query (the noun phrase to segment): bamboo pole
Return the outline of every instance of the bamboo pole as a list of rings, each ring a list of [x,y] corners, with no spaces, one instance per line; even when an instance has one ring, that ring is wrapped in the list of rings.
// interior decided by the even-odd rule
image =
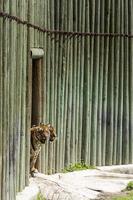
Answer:
[[[55,34],[52,34],[51,37],[51,65],[50,73],[51,77],[51,97],[50,101],[51,107],[51,122],[53,125],[54,127],[55,121],[55,88],[54,90],[55,86],[55,72],[56,74],[55,67]],[[51,167],[51,173],[54,173],[55,171],[55,143],[51,143],[50,146],[49,151],[50,149],[50,158],[48,158],[52,160]],[[51,14],[50,27],[51,29],[55,29],[55,25],[54,21],[55,15],[55,9],[54,11],[55,4],[53,0],[51,0]]]
[[[68,93],[67,92],[68,97],[68,101],[66,102],[67,106],[66,114],[67,112],[66,119],[66,154],[65,161],[67,165],[70,163],[70,143],[71,127],[71,119],[72,103],[72,90],[71,86],[72,82],[72,70],[71,72],[72,66],[72,59],[71,54],[72,42],[70,37],[68,35],[67,40],[67,63],[66,67],[67,67],[66,87],[67,85],[66,89]],[[71,20],[71,13],[70,15],[71,9],[71,5],[69,0],[67,7],[67,17],[68,15],[67,20],[67,30],[71,31],[71,23],[70,18]]]
[[[97,112],[98,100],[97,102],[98,98],[98,83],[99,67],[99,38],[94,39],[94,57],[93,57],[94,61],[93,64],[94,62],[93,74],[93,78],[92,95],[92,100],[93,98],[92,107],[92,117],[91,134],[92,134],[91,137],[91,146],[92,144],[91,148],[92,152],[91,153],[91,163],[92,165],[96,165],[96,141],[97,125]],[[99,21],[98,23],[97,21],[99,17],[100,16],[97,16],[97,9],[98,11],[99,9],[99,4],[95,4],[95,23],[98,25]],[[97,30],[98,32],[99,28],[98,26],[96,32]],[[96,19],[96,15],[97,17]],[[95,57],[95,60],[94,58]]]
[[[43,99],[42,100],[43,93],[42,95],[43,91],[42,89],[43,73],[43,58],[40,58],[39,64],[40,66],[39,79],[40,85],[39,89],[40,87],[40,101],[39,105],[40,103],[39,107],[40,105],[39,112],[39,116],[38,120],[39,122],[43,122],[43,113],[42,115],[43,103],[42,105]],[[40,27],[44,27],[43,24],[42,20],[43,16],[43,5],[42,0],[40,0],[40,3],[36,2],[37,8],[36,10],[37,12],[38,17],[36,18],[38,19],[36,23],[37,25],[38,23]],[[39,30],[38,29],[36,41],[37,42],[37,46],[41,48],[43,48],[43,33]],[[39,171],[41,172],[43,171],[42,168],[43,163],[42,162],[43,147],[42,146],[41,151],[39,155],[37,166]],[[39,12],[39,16],[38,14]]]
[[[26,50],[27,56],[27,68],[26,72],[27,76],[26,87],[26,136],[25,149],[26,153],[25,158],[25,163],[30,163],[30,132],[29,132],[31,125],[31,103],[32,85],[32,62],[30,49],[31,47],[31,43],[33,39],[33,37],[34,31],[31,31],[31,28],[27,28],[27,52]],[[28,1],[27,4],[27,13],[28,11],[27,17],[27,19],[30,23],[32,19],[32,11],[31,1]],[[26,165],[25,173],[26,177],[26,187],[29,183],[29,165],[30,164]],[[30,9],[30,13],[29,11]]]
[[[25,73],[25,66],[26,66],[24,61],[25,61],[24,55],[25,49],[24,43],[25,43],[24,27],[22,24],[20,29],[21,33],[21,38],[20,38],[22,50],[21,55],[20,65],[22,65],[22,69],[21,74],[22,72],[21,81],[21,112],[21,118],[20,135],[20,167],[19,165],[20,174],[22,174],[21,178],[20,179],[20,191],[23,190],[23,189],[25,185],[25,175],[24,177],[25,171],[25,112],[26,114],[25,107],[25,78],[26,74]],[[24,17],[24,1],[22,1],[20,5],[21,10],[20,15],[22,17]]]
[[[9,96],[10,108],[9,112],[10,110],[9,129],[9,137],[10,141],[9,146],[9,179],[10,181],[9,185],[10,199],[15,199],[16,193],[16,179],[15,168],[15,164],[16,154],[14,144],[15,136],[14,138],[15,122],[16,118],[15,107],[16,104],[14,104],[15,98],[14,99],[15,88],[16,70],[16,60],[15,56],[16,42],[16,23],[14,22],[10,22],[10,56],[9,60],[10,64],[10,78],[9,76],[10,83],[9,88],[10,94]],[[10,4],[10,10],[11,14],[16,15],[16,6],[13,6],[16,5],[16,1],[14,1],[14,4]]]
[[[48,122],[47,121],[47,108],[46,110],[47,104],[47,79],[46,75],[47,77],[47,70],[46,72],[47,66],[47,33],[43,34],[44,36],[44,43],[43,41],[44,49],[44,57],[43,62],[44,60],[44,66],[42,71],[43,73],[43,81],[44,83],[42,87],[44,89],[43,94],[43,115],[44,123]],[[42,156],[42,160],[41,158],[43,165],[42,163],[43,170],[42,168],[42,172],[45,172],[46,174],[47,170],[47,159],[48,161],[47,157],[48,153],[47,155],[47,146],[49,145],[45,145],[44,147],[43,145],[42,153],[43,151]],[[44,15],[43,20],[44,18],[43,24],[44,22],[44,27],[48,28],[47,27],[47,1],[44,1]],[[43,166],[44,164],[44,168]]]
[[[113,87],[114,79],[114,46],[114,38],[112,38],[109,42],[109,54],[108,71],[108,89],[107,96],[108,94],[107,105],[107,128],[106,151],[106,164],[111,166],[112,162],[113,144],[113,125],[114,127],[113,122],[114,108],[113,97],[114,99],[113,95],[114,91],[113,92],[114,86]],[[110,31],[114,32],[114,1],[111,2],[110,26]]]
[[[3,153],[2,164],[3,162],[2,175],[2,183],[1,183],[3,188],[2,189],[2,199],[9,199],[9,69],[8,71],[9,62],[8,57],[9,59],[9,21],[6,19],[5,18],[3,25],[3,32],[4,30],[3,37],[3,82],[3,99],[3,120],[2,124],[3,130],[3,140],[2,145]],[[9,12],[9,1],[5,1],[7,2],[3,2],[3,7],[5,12]]]
[[[78,45],[79,37],[77,36],[75,36],[74,41],[73,53],[74,59],[74,72],[73,72],[75,75],[75,89],[74,87],[75,93],[75,104],[74,102],[75,110],[75,125],[72,126],[75,126],[75,140],[73,145],[75,145],[74,149],[75,161],[77,164],[78,156],[78,121],[79,105],[79,99],[78,95],[79,93],[78,86],[79,84],[78,73],[79,75],[78,70],[79,72],[78,63],[78,58],[79,60],[78,53]],[[75,7],[74,12],[75,10],[74,16],[75,20],[74,21],[74,28],[76,32],[78,29],[78,0],[75,0],[74,7]]]
[[[45,62],[46,52],[45,47],[46,49],[45,42],[45,34],[41,32],[39,32],[39,40],[40,48],[41,46],[44,50],[44,55],[41,62],[41,78],[40,76],[41,80],[41,100],[40,105],[41,103],[40,108],[41,106],[40,111],[41,112],[40,114],[41,122],[42,120],[44,124],[45,122],[45,114],[44,109],[46,104],[45,93],[45,79],[46,81],[45,76],[46,76],[45,71]],[[40,25],[41,27],[45,27],[45,2],[42,0],[40,2],[39,9],[41,12],[39,22],[40,20]],[[40,158],[41,162],[41,172],[44,173],[45,173],[45,147],[46,146],[42,145]]]
[[[118,125],[119,125],[117,130],[118,132],[118,137],[119,139],[117,141],[117,156],[116,158],[117,164],[122,164],[122,133],[123,129],[122,131],[123,117],[123,84],[124,78],[123,80],[124,73],[123,69],[124,65],[124,54],[123,56],[124,50],[124,40],[122,37],[120,40],[120,50],[119,67],[120,67],[119,74],[119,84],[120,82],[119,91],[119,95],[118,99],[119,103],[118,108]],[[120,4],[120,12],[121,10],[120,17],[120,24],[124,25],[123,24],[124,19],[123,10],[123,1],[121,1]],[[123,32],[123,26],[119,27],[121,28],[121,32]]]
[[[73,73],[72,90],[72,120],[73,118],[72,127],[71,137],[70,146],[70,151],[71,159],[71,163],[73,163],[77,162],[76,148],[76,144],[75,143],[77,139],[76,136],[76,131],[77,133],[76,128],[76,88],[77,76],[76,78],[77,70],[77,36],[73,37],[73,48],[72,46],[73,52],[72,51],[73,59],[73,68],[72,75]],[[73,22],[72,29],[75,31],[77,31],[77,0],[75,0],[73,3],[73,17],[75,20]]]
[[[37,0],[33,0],[33,11],[34,15],[33,13],[34,24],[38,24],[39,26],[39,15],[40,11],[38,11],[38,5]],[[34,44],[35,47],[38,47],[38,30],[34,30],[34,43],[31,44],[33,45]]]
[[[18,91],[17,96],[18,94],[17,99],[17,131],[16,135],[17,147],[16,152],[17,150],[17,162],[16,177],[17,191],[23,190],[22,189],[22,176],[19,176],[21,167],[22,160],[21,147],[21,138],[22,130],[21,132],[22,124],[21,118],[22,116],[22,109],[21,111],[22,103],[21,95],[22,93],[22,73],[23,61],[22,54],[23,49],[21,48],[20,47],[20,51],[16,51],[18,52],[17,59],[17,63],[19,63],[19,68],[17,68],[17,79],[16,83],[17,93]],[[23,46],[23,29],[21,25],[18,25],[18,33],[17,48],[18,50],[20,46]],[[22,6],[21,2],[18,2],[17,9],[18,12],[21,18],[22,15]]]
[[[0,181],[2,184],[2,166],[3,168],[2,159],[2,145],[3,141],[2,128],[3,130],[2,126],[3,110],[3,97],[2,99],[3,95],[3,79],[2,75],[3,69],[3,57],[2,53],[3,49],[3,31],[2,33],[3,25],[3,20],[1,17],[0,22]],[[0,200],[2,200],[2,186],[0,186]],[[0,5],[0,10],[3,10],[3,2],[1,2]]]
[[[78,36],[77,39],[77,77],[76,92],[76,102],[77,100],[76,105],[76,123],[75,121],[76,126],[75,141],[75,145],[76,149],[75,150],[76,162],[79,162],[81,153],[78,151],[79,145],[79,133],[80,135],[79,130],[80,123],[79,119],[80,105],[80,64],[81,48],[81,36]],[[77,13],[78,11],[77,18],[77,29],[80,30],[81,30],[81,12],[78,6]],[[80,5],[82,8],[81,2],[77,1],[77,5]]]
[[[68,79],[67,72],[67,36],[60,36],[60,45],[62,48],[61,54],[58,55],[61,56],[62,54],[62,95],[63,93],[61,100],[62,107],[61,114],[61,125],[62,123],[61,129],[61,133],[63,136],[62,153],[62,167],[63,169],[66,164],[65,160],[66,152],[66,148],[64,148],[66,144],[66,123],[67,101],[67,89],[66,91],[67,84],[67,77]],[[61,17],[62,21],[61,28],[62,29],[66,30],[67,29],[67,25],[66,18],[67,16],[66,1],[63,0],[61,8],[62,8],[62,13]]]
[[[61,138],[58,140],[60,140],[60,144],[59,151],[60,151],[59,158],[59,170],[64,169],[64,165],[65,149],[64,150],[65,144],[65,132],[64,128],[65,124],[64,117],[65,111],[64,113],[65,107],[64,109],[65,93],[65,82],[66,66],[66,51],[65,47],[66,44],[65,39],[63,35],[62,34],[59,38],[60,44],[59,42],[60,47],[59,52],[59,59],[60,57],[59,65],[61,65],[61,86],[59,84],[58,87],[62,87],[59,89],[61,89],[60,100],[61,105],[60,116],[60,122],[57,123],[60,123],[61,121],[60,128],[60,134]],[[63,30],[64,26],[64,21],[65,15],[64,17],[65,9],[65,1],[63,0],[60,6],[60,10],[62,10],[62,12],[60,14],[60,29]],[[60,158],[61,156],[61,160]]]
[[[24,183],[23,188],[24,188],[28,181],[29,175],[27,172],[28,171],[27,167],[27,163],[29,163],[25,158],[27,156],[25,156],[27,152],[25,146],[26,148],[27,133],[27,129],[26,131],[27,126],[26,121],[26,111],[27,113],[26,106],[26,95],[27,89],[26,91],[27,77],[27,27],[24,26],[24,50],[23,54],[24,64],[24,72],[23,70],[24,76],[23,75],[24,79],[23,77],[24,85],[24,91],[23,89],[24,95],[23,99],[24,105],[22,106],[24,106],[23,110],[24,114],[24,122],[23,120],[24,128],[24,148],[23,146],[24,150],[24,156],[23,154],[24,158],[23,158],[25,164],[24,165],[24,180],[23,185]],[[27,20],[27,6],[28,8],[27,2],[24,2],[24,19]],[[29,156],[30,158],[30,153]],[[29,162],[29,159],[28,160]]]
[[[56,109],[55,122],[57,125],[57,135],[58,139],[57,139],[55,144],[56,146],[55,163],[55,170],[56,172],[61,170],[62,168],[63,148],[62,150],[63,138],[63,133],[61,129],[61,123],[62,117],[61,119],[62,111],[62,105],[63,107],[62,100],[63,95],[62,90],[62,61],[63,63],[62,56],[62,50],[63,40],[63,36],[56,35],[55,39],[56,39],[55,59],[56,64],[55,75],[55,87],[56,85],[55,92],[55,107]],[[55,15],[56,17],[55,22],[55,26],[58,30],[62,27],[63,9],[63,2],[57,2],[59,3],[55,4]],[[62,13],[60,13],[60,10],[62,10]],[[56,93],[57,90],[57,95]]]
[[[83,120],[82,137],[82,148],[81,161],[83,161],[88,164],[90,163],[90,123],[89,125],[90,119],[90,109],[89,105],[90,97],[90,62],[90,37],[86,37],[88,38],[85,38],[85,50],[84,55],[85,53],[84,68],[84,89],[83,110],[83,115],[84,119]],[[90,32],[90,26],[89,28],[90,18],[89,14],[90,12],[90,3],[88,2],[86,2],[86,7],[85,16],[87,23],[85,25],[85,30],[86,32]]]
[[[129,68],[130,66],[129,73],[129,77],[130,81],[129,86],[130,89],[129,92],[130,97],[129,101],[130,105],[129,110],[129,128],[130,132],[129,130],[130,135],[129,144],[130,151],[129,158],[129,162],[132,163],[133,163],[133,133],[132,135],[133,131],[133,125],[132,121],[133,117],[133,77],[132,79],[133,75],[133,56],[132,58],[133,52],[133,39],[129,39]],[[133,12],[132,14],[133,3],[131,0],[129,3],[129,29],[130,27],[129,31],[132,35],[133,32]]]
[[[120,50],[120,38],[115,38],[114,45],[115,43],[114,52],[115,52],[114,55],[114,104],[115,102],[114,107],[114,137],[113,144],[114,142],[113,153],[113,164],[116,164],[117,150],[117,140],[119,139],[118,136],[118,128],[117,130],[118,124],[118,107],[119,109],[118,102],[118,98],[120,86],[119,81],[119,72],[120,74],[119,67]],[[115,17],[116,21],[115,32],[119,33],[120,31],[120,1],[117,1],[115,9],[116,13]]]
[[[31,67],[30,60],[31,59],[29,55],[30,55],[30,46],[29,48],[30,43],[29,30],[26,26],[25,28],[25,41],[26,39],[25,46],[25,50],[24,55],[26,64],[25,68],[26,78],[25,83],[26,81],[25,90],[26,88],[25,95],[25,105],[26,109],[25,120],[26,125],[25,130],[25,185],[27,186],[29,183],[29,174],[30,152],[30,139],[29,132],[31,124],[31,107],[27,104],[31,103],[31,99],[29,99],[31,96],[31,90],[29,82],[29,68]],[[28,0],[25,4],[25,8],[26,10],[25,14],[25,18],[28,22],[30,17],[28,13],[29,9],[29,4]],[[31,69],[30,70],[31,72]]]
[[[100,45],[99,43],[100,48],[99,57],[100,55],[99,60],[99,83],[98,100],[98,116],[97,133],[97,158],[96,162],[98,166],[102,165],[102,101],[103,95],[102,91],[103,87],[103,76],[104,60],[104,38],[100,38]],[[102,0],[100,7],[100,16],[98,16],[100,19],[100,24],[99,31],[103,33],[104,31],[104,24],[105,16],[105,12],[104,5],[105,7],[105,2],[106,1]]]
[[[47,120],[49,123],[50,119],[50,91],[51,93],[50,88],[50,69],[51,65],[50,61],[51,49],[51,39],[49,34],[47,39],[48,41],[47,52],[48,52],[47,56],[48,54],[47,63],[47,92],[48,90],[47,97]],[[47,162],[47,173],[50,174],[51,174],[51,167],[52,169],[51,161],[49,159],[49,152],[50,154],[48,146],[47,149],[48,153]],[[50,6],[48,1],[47,4],[47,10],[48,14],[47,16],[48,24],[48,28],[50,28]]]
[[[74,120],[73,117],[72,107],[73,107],[72,103],[73,93],[73,86],[72,88],[73,80],[73,39],[74,38],[70,37],[70,58],[69,73],[69,98],[70,96],[69,102],[70,104],[69,105],[70,113],[69,113],[72,119]],[[70,134],[69,147],[70,161],[68,162],[72,163],[74,162],[73,159],[74,161],[73,154],[73,146],[71,146],[71,142],[73,137],[73,130],[74,132],[73,127],[74,121],[72,122],[71,120],[70,125]],[[73,17],[73,3],[71,0],[69,3],[69,14],[68,12],[69,18],[69,30],[73,30],[73,19],[72,21]]]
[[[102,110],[103,114],[103,128],[102,132],[103,130],[102,141],[102,164],[105,165],[106,149],[106,127],[107,111],[107,93],[108,77],[108,63],[109,51],[108,53],[109,49],[109,37],[106,37],[105,40],[104,57],[105,55],[104,60],[104,72],[103,89],[103,112]],[[107,5],[107,3],[105,3],[106,8],[105,13],[105,15],[107,15],[105,23],[106,25],[105,32],[109,32],[110,22],[109,24],[110,18],[110,0]]]
[[[90,80],[90,125],[91,141],[91,149],[90,153],[92,154],[92,119],[93,115],[92,106],[92,102],[93,90],[92,92],[93,88],[93,74],[94,58],[93,60],[94,56],[94,38],[92,35],[90,42],[90,66],[91,66],[90,71],[91,75]],[[93,32],[94,32],[95,22],[95,1],[91,1],[90,3],[91,9],[90,8],[91,12],[91,20],[90,31]],[[90,163],[88,164],[92,164],[92,163],[90,158]],[[92,158],[92,155],[91,156]]]
[[[78,109],[77,113],[78,117],[78,126],[76,131],[77,131],[76,137],[77,149],[77,162],[81,162],[81,155],[82,137],[82,123],[83,111],[82,113],[83,105],[83,88],[84,70],[84,38],[79,36],[78,41],[79,39],[79,52],[80,54],[78,62],[78,72],[77,72],[79,84],[78,85],[78,91],[77,95],[79,95],[78,98]],[[80,31],[82,31],[84,30],[85,20],[85,1],[84,1],[81,3],[80,1],[79,5],[81,9],[79,11],[79,27],[78,27]],[[81,14],[84,13],[83,15]]]
[[[128,90],[129,76],[128,59],[128,47],[129,49],[128,43],[128,39],[124,38],[124,86],[123,90],[124,94],[123,99],[123,151],[122,162],[125,164],[127,164],[129,160],[129,150],[128,145],[129,147],[129,94]],[[125,1],[124,3],[124,25],[124,32],[128,33],[128,5]]]
[[[64,52],[65,50],[64,55],[65,60],[64,65],[65,69],[66,67],[65,82],[65,94],[64,109],[64,133],[65,137],[64,138],[65,144],[64,159],[64,166],[67,166],[68,165],[67,158],[67,147],[66,149],[67,143],[67,139],[66,141],[67,137],[67,109],[68,93],[68,49],[69,51],[68,42],[68,36],[65,36],[64,39],[64,41],[65,39],[64,44],[65,47]],[[65,15],[64,22],[64,30],[67,30],[68,23],[67,20],[67,2],[64,2],[64,17]]]

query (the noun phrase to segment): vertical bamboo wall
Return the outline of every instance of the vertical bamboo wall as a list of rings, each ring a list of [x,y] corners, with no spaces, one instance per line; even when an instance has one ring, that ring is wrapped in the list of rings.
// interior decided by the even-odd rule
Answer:
[[[31,79],[30,69],[31,65],[30,54],[30,48],[35,47],[44,47],[44,53],[42,75],[42,120],[45,123],[52,123],[56,128],[58,139],[52,144],[46,144],[43,148],[40,157],[40,170],[45,173],[52,173],[60,171],[68,164],[84,161],[88,164],[95,165],[109,165],[116,164],[133,163],[133,73],[133,38],[124,37],[67,35],[50,33],[44,33],[11,20],[0,17],[0,179],[1,183],[0,192],[0,200],[14,200],[16,193],[24,188],[28,184],[29,174],[29,148],[30,144],[29,135],[30,120],[31,116],[30,109],[31,101],[30,97],[31,91],[30,83]],[[133,4],[131,0],[102,0],[98,1],[94,0],[70,0],[66,1],[42,0],[8,0],[4,1],[0,0],[0,10],[42,27],[53,30],[55,29],[67,31],[71,31],[103,33],[120,33],[133,34]]]

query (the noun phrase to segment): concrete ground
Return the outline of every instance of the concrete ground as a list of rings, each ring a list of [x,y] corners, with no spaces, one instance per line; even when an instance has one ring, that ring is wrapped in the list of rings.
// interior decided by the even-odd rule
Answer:
[[[121,192],[122,190],[126,188],[126,186],[129,181],[133,181],[133,165],[120,165],[120,166],[98,167],[94,170],[86,170],[67,173],[59,173],[52,175],[46,175],[38,173],[36,174],[35,178],[30,178],[30,184],[29,186],[25,188],[25,190],[17,195],[17,200],[37,200],[37,194],[40,193],[44,196],[46,200],[86,200],[95,199],[93,200],[100,199],[104,194],[108,193],[108,195],[113,193],[113,194]]]

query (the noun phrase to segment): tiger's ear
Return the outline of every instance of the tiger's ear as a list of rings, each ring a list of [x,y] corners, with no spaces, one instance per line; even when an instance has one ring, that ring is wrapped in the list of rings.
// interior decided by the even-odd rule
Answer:
[[[51,124],[47,124],[47,127],[50,128],[51,126]]]

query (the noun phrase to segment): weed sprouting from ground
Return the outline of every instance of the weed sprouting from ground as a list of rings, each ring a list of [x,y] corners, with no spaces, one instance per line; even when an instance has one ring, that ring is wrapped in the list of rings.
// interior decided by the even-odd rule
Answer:
[[[110,200],[133,200],[133,192],[130,192],[121,196],[115,197],[114,197]]]
[[[46,198],[41,195],[43,194],[39,193],[37,196],[37,200],[46,200]]]
[[[96,167],[87,165],[88,164],[82,163],[78,163],[74,164],[71,164],[62,171],[65,173],[70,172],[83,170],[90,169],[96,169]]]
[[[126,190],[130,191],[133,190],[133,181],[130,181],[127,185]]]
[[[125,189],[124,191],[123,189],[124,194],[122,196],[114,197],[113,196],[112,200],[133,200],[133,181],[130,181],[127,185]]]

